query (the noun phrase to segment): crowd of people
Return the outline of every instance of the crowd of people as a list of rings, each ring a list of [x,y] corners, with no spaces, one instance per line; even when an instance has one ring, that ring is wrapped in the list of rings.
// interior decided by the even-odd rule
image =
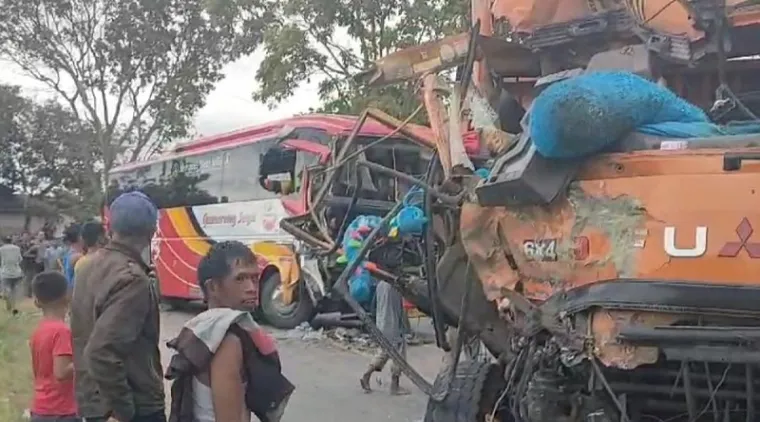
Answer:
[[[2,293],[8,310],[17,315],[16,303],[19,296],[32,297],[32,282],[35,276],[43,272],[57,271],[63,273],[70,285],[73,279],[75,267],[80,258],[95,251],[105,243],[105,231],[100,221],[88,221],[81,225],[73,224],[66,229],[60,239],[53,238],[44,231],[40,231],[34,238],[27,233],[15,236],[3,236],[0,242],[0,281],[2,285]]]
[[[250,248],[239,242],[219,242],[214,244],[197,268],[198,282],[209,309],[191,319],[169,345],[176,352],[165,374],[162,369],[158,344],[160,327],[159,298],[150,267],[143,259],[156,229],[157,209],[148,197],[138,192],[122,194],[110,205],[110,225],[108,233],[98,220],[68,227],[60,241],[48,240],[43,233],[31,240],[27,237],[4,238],[0,250],[0,271],[7,311],[17,316],[16,299],[22,284],[44,315],[30,338],[35,392],[30,410],[32,422],[167,422],[163,378],[173,380],[169,422],[250,422],[252,413],[264,422],[278,422],[294,388],[282,374],[274,342],[252,319],[251,313],[257,305],[259,271],[256,258]],[[386,282],[377,287],[376,324],[401,354],[405,356],[408,321],[400,294]],[[374,358],[361,378],[361,388],[370,393],[370,375],[382,370],[390,358],[382,349]],[[400,384],[401,370],[395,363],[391,369],[391,393],[395,395],[409,394]]]
[[[30,409],[32,422],[166,422],[164,376],[159,351],[160,328],[159,297],[148,267],[142,258],[156,229],[157,209],[148,197],[137,191],[120,195],[111,203],[108,233],[98,221],[67,229],[61,245],[45,240],[43,236],[25,245],[21,239],[4,238],[0,251],[0,270],[8,311],[18,315],[14,300],[18,286],[31,276],[30,291],[43,316],[30,339],[34,380],[34,395]],[[258,267],[253,252],[241,242],[216,242],[198,266],[198,281],[209,309],[188,321],[170,345],[176,350],[165,376],[172,380],[169,422],[250,422],[252,414],[264,422],[277,422],[295,387],[283,376],[274,340],[252,320],[251,312],[258,302]]]

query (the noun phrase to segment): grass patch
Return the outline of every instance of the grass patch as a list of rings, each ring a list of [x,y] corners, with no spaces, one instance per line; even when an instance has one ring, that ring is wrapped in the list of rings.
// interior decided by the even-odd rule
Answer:
[[[21,313],[15,317],[5,310],[4,305],[0,303],[0,422],[20,422],[24,420],[23,411],[29,407],[33,392],[31,360],[31,356],[28,344],[28,340],[41,315],[31,301],[25,301],[19,305]]]

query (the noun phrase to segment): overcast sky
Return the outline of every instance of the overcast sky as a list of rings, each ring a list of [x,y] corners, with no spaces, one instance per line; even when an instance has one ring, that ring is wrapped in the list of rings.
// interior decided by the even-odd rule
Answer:
[[[294,96],[273,110],[269,110],[264,104],[256,102],[251,99],[251,94],[256,87],[255,73],[264,54],[257,53],[229,65],[225,70],[225,79],[218,83],[215,90],[208,97],[206,106],[195,117],[195,128],[198,133],[207,135],[218,133],[300,113],[307,112],[310,107],[315,107],[319,105],[316,83],[304,85],[296,92]]]
[[[197,113],[194,120],[194,128],[198,135],[210,135],[233,130],[256,124],[305,112],[310,108],[318,105],[316,84],[302,86],[294,96],[273,110],[269,110],[264,104],[253,101],[250,96],[256,87],[255,76],[262,54],[256,53],[228,65],[224,71],[225,77],[208,96],[206,106]],[[6,62],[0,62],[0,83],[8,83],[22,86],[26,95],[40,99],[50,97],[50,90],[43,85],[29,78]]]

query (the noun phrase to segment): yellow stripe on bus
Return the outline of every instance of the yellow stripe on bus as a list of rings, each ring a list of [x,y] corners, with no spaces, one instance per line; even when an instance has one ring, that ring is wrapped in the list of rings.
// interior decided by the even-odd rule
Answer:
[[[187,247],[200,256],[205,256],[210,249],[210,245],[201,234],[196,231],[189,217],[185,208],[173,208],[165,210],[165,211],[179,238],[184,242]]]

